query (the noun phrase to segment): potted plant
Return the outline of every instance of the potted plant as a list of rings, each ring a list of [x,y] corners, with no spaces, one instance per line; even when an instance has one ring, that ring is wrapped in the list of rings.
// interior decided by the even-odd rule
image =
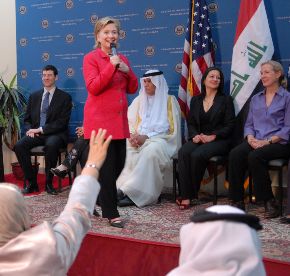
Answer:
[[[21,128],[20,123],[21,119],[24,114],[27,103],[27,100],[21,88],[15,86],[16,74],[8,84],[4,82],[4,80],[0,77],[0,136],[1,140],[0,145],[1,146],[0,153],[0,168],[3,162],[2,139],[5,144],[12,150],[14,146],[19,139],[21,135]],[[0,169],[0,173],[2,170],[2,177],[4,178],[4,169]],[[0,181],[3,181],[5,179],[2,179],[0,174]]]

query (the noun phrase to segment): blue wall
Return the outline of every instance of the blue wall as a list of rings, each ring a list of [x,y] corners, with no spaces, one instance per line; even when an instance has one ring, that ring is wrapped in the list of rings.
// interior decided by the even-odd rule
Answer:
[[[177,95],[183,50],[184,36],[188,15],[188,0],[163,0],[159,1],[145,0],[73,0],[62,1],[18,0],[16,6],[18,84],[24,88],[30,93],[41,87],[41,68],[47,64],[54,64],[59,70],[59,80],[57,85],[72,95],[74,104],[70,125],[71,134],[73,135],[75,127],[82,124],[83,114],[83,107],[87,94],[84,84],[82,73],[82,57],[93,48],[94,42],[93,30],[95,19],[105,16],[112,16],[118,18],[121,22],[122,36],[118,51],[127,56],[135,73],[139,77],[150,68],[160,68],[164,73],[169,85],[171,94]],[[233,44],[240,0],[208,0],[207,2],[212,8],[210,14],[211,25],[213,30],[213,38],[217,46],[216,63],[225,73],[227,90],[229,87],[229,81]],[[290,0],[265,0],[267,12],[275,48],[275,58],[282,62],[287,72],[290,61]]]

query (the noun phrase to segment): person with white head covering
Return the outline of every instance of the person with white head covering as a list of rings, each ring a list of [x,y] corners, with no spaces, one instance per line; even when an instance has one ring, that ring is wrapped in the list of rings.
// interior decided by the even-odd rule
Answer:
[[[227,205],[214,205],[190,217],[192,222],[183,226],[180,231],[180,238],[181,250],[179,258],[179,266],[167,274],[167,276],[185,276],[189,275],[200,276],[200,275],[207,276],[262,276],[266,275],[262,259],[261,248],[260,242],[256,230],[262,229],[258,217],[252,215],[248,215],[243,211],[235,207]]]
[[[140,207],[156,202],[164,186],[164,179],[165,175],[170,169],[172,163],[171,158],[177,151],[181,145],[181,134],[180,127],[181,113],[176,97],[168,95],[168,86],[162,71],[156,70],[150,70],[145,73],[141,79],[141,88],[138,97],[135,98],[128,110],[128,118],[130,130],[130,137],[127,141],[127,156],[125,166],[117,181],[118,195],[118,206],[125,206],[134,204]]]
[[[45,222],[30,229],[30,221],[25,202],[20,190],[15,185],[6,183],[0,183],[0,275],[6,275],[21,276],[28,275],[32,276],[51,275],[58,276],[67,274],[68,270],[76,257],[82,241],[91,225],[90,220],[90,216],[93,212],[97,196],[100,190],[100,185],[98,181],[99,171],[106,157],[108,147],[112,137],[110,135],[105,142],[104,139],[107,131],[100,129],[96,136],[93,130],[90,141],[90,149],[88,159],[81,175],[76,178],[72,187],[69,198],[64,210],[60,215],[52,224]]]

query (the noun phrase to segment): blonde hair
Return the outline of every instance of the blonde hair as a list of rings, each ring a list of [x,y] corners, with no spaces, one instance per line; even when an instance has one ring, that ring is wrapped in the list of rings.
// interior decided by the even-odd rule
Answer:
[[[120,31],[120,24],[119,20],[111,17],[103,17],[96,21],[94,29],[95,39],[95,43],[94,48],[100,48],[100,44],[97,40],[97,35],[103,28],[109,24],[114,24],[116,27],[119,35]]]
[[[279,82],[280,86],[283,86],[281,87],[286,88],[287,86],[287,80],[285,76],[283,67],[282,66],[279,62],[273,60],[269,60],[267,61],[262,63],[261,66],[266,65],[266,64],[271,65],[275,73],[276,72],[280,72],[281,74],[280,79],[279,77]]]

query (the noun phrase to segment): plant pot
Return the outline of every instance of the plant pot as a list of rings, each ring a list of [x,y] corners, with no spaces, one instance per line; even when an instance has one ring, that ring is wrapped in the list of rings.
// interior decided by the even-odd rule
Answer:
[[[12,168],[12,172],[16,179],[20,180],[24,180],[24,173],[19,163],[18,162],[15,162],[11,163]],[[40,163],[37,163],[36,167],[34,163],[33,162],[32,166],[35,171],[36,171],[36,175],[37,175],[39,168]]]

